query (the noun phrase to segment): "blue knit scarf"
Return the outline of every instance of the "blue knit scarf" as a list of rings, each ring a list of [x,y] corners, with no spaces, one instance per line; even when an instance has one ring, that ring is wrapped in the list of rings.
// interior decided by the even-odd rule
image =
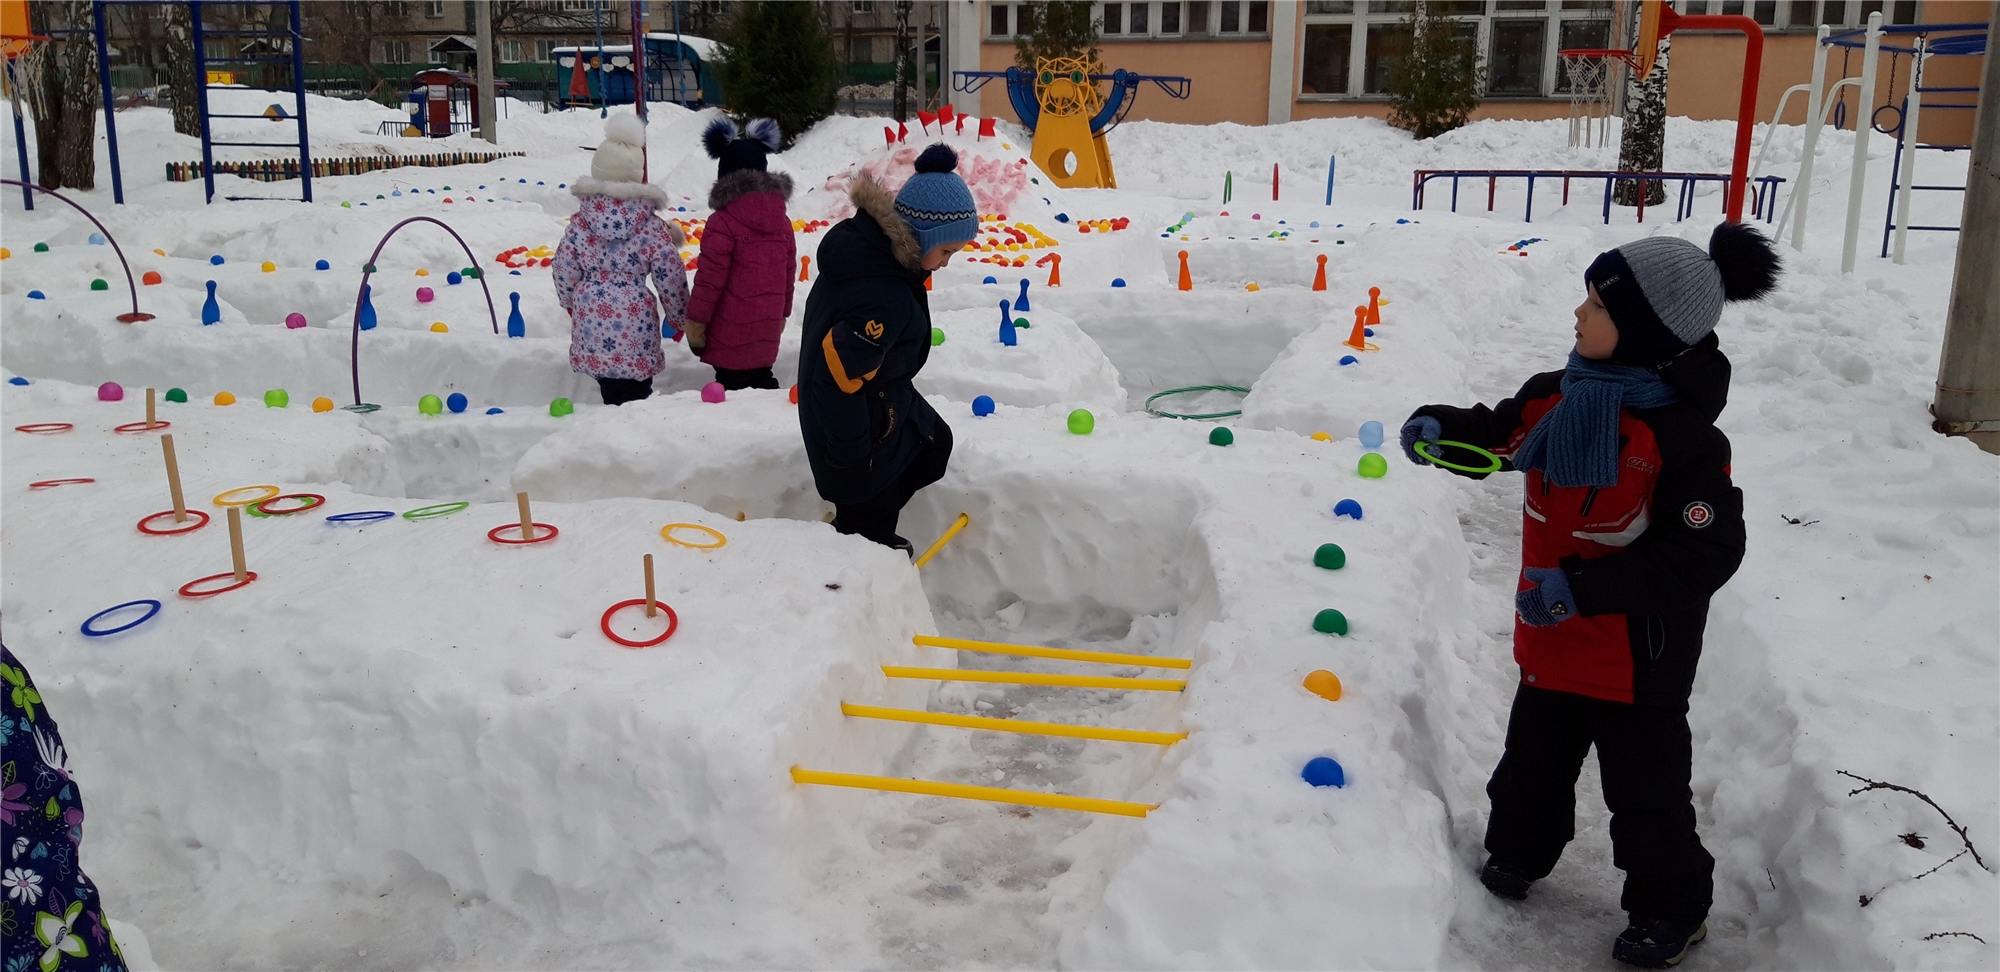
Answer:
[[[1678,402],[1678,394],[1652,369],[1610,364],[1586,359],[1572,350],[1561,385],[1562,397],[1533,427],[1512,459],[1516,469],[1540,468],[1556,486],[1613,486],[1619,477],[1619,432],[1621,408],[1653,408]]]

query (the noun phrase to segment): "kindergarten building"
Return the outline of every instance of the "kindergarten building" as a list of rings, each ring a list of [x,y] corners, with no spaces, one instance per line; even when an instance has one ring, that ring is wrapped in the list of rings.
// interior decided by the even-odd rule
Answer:
[[[1323,117],[1386,116],[1388,72],[1409,44],[1402,22],[1418,4],[1414,0],[1150,0],[1097,3],[1104,68],[1193,78],[1190,98],[1141,97],[1129,117],[1193,124],[1264,124]],[[1428,0],[1454,18],[1475,42],[1487,71],[1485,98],[1473,118],[1559,119],[1570,113],[1570,90],[1557,52],[1568,49],[1632,47],[1637,0]],[[1985,23],[1992,4],[1979,0],[1673,0],[1683,14],[1748,14],[1764,26],[1765,42],[1759,85],[1758,119],[1768,122],[1786,88],[1810,80],[1817,26],[1827,24],[1836,32],[1865,27],[1870,12],[1881,11],[1884,24]],[[1738,110],[1745,41],[1739,33],[1681,30],[1672,35],[1667,113],[1701,120],[1734,118]],[[1013,60],[1023,4],[980,0],[951,4],[949,30],[952,69],[1004,70]],[[1909,87],[1910,56],[1879,54],[1876,106],[1900,104]],[[1970,139],[1971,111],[1939,111],[1922,115],[1922,141],[1960,145]],[[1925,86],[1979,85],[1979,56],[1932,57]],[[1003,85],[993,84],[974,94],[954,94],[958,110],[1011,117]],[[1829,56],[1828,79],[1862,74],[1861,51],[1834,47]],[[1803,124],[1806,99],[1794,97],[1781,122]],[[1855,95],[1849,90],[1843,127],[1853,127]]]

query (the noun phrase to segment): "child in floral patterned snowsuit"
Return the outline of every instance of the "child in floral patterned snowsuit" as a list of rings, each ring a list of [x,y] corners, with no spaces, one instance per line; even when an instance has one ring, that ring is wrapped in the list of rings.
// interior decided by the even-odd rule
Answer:
[[[590,177],[575,180],[570,191],[581,200],[551,264],[559,302],[572,316],[571,363],[573,370],[597,378],[605,405],[617,405],[651,396],[653,377],[664,368],[660,303],[665,305],[667,329],[677,340],[685,324],[689,290],[685,267],[678,252],[683,239],[677,228],[654,213],[668,202],[664,190],[643,181],[645,127],[635,115],[615,115],[606,125],[606,138],[594,155]],[[644,286],[649,275],[659,299]]]
[[[60,732],[21,662],[0,644],[0,750],[4,750],[4,790],[0,797],[4,871],[0,871],[0,931],[4,931],[5,972],[124,971],[125,963],[100,906],[98,890],[81,869],[78,858],[84,815],[78,788],[71,775]]]

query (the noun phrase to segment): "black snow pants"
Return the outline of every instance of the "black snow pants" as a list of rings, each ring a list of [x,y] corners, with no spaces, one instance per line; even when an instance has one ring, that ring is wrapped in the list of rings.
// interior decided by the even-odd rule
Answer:
[[[722,385],[725,391],[733,391],[745,389],[778,389],[780,385],[770,366],[764,368],[736,370],[717,367],[713,369],[716,381]]]
[[[653,392],[653,379],[624,379],[600,377],[596,379],[599,385],[603,403],[607,405],[620,405],[633,401],[649,398]]]
[[[836,504],[836,515],[833,525],[838,533],[859,535],[874,542],[895,547],[897,525],[901,511],[917,491],[941,479],[945,473],[953,446],[953,438],[948,425],[939,419],[933,436],[893,484],[865,502]]]
[[[1705,918],[1712,902],[1713,859],[1699,841],[1690,787],[1692,752],[1686,707],[1645,706],[1604,700],[1524,685],[1519,686],[1510,716],[1503,755],[1486,789],[1493,805],[1484,846],[1497,862],[1520,869],[1530,880],[1548,876],[1574,832],[1574,786],[1587,753],[1596,745],[1616,866],[1626,873],[1621,905],[1629,913],[1644,917],[1696,921]]]

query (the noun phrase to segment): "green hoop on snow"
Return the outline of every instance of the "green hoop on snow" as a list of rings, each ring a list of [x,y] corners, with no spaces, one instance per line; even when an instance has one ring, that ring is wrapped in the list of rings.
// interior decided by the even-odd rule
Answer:
[[[1154,403],[1159,399],[1173,395],[1211,391],[1230,392],[1245,395],[1249,394],[1250,389],[1231,385],[1197,385],[1170,389],[1151,395],[1145,400],[1144,407],[1145,411],[1157,417],[1195,420],[1218,419],[1241,415],[1241,409],[1209,413],[1176,413],[1157,408]]]
[[[426,506],[404,512],[402,515],[406,520],[417,521],[429,519],[452,514],[467,509],[471,504],[467,501],[457,501]]]
[[[1415,449],[1418,454],[1438,466],[1453,470],[1478,474],[1500,471],[1502,461],[1494,454],[1482,448],[1461,442],[1446,440],[1438,440],[1434,442],[1419,442],[1415,444]],[[1463,449],[1485,457],[1491,463],[1487,467],[1477,467],[1457,464],[1441,459],[1424,448],[1429,445]]]

